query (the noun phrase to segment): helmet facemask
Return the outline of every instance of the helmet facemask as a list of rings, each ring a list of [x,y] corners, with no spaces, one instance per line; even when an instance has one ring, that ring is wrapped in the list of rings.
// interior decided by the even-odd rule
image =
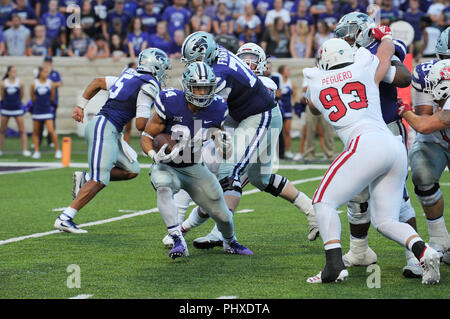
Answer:
[[[239,55],[238,56],[242,61],[246,63],[253,72],[257,74],[260,73],[259,68],[259,56],[253,53],[243,53]]]
[[[185,69],[182,76],[182,83],[186,100],[196,106],[202,108],[209,106],[213,102],[215,95],[215,91],[217,83],[215,75],[210,66],[203,62],[193,62],[195,63],[188,64]]]

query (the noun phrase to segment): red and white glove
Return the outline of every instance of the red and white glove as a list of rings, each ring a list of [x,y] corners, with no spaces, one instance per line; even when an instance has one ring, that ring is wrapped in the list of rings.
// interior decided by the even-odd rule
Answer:
[[[402,99],[398,99],[397,101],[398,109],[398,114],[399,116],[403,116],[404,113],[408,111],[413,111],[412,107],[408,104],[403,102]]]
[[[391,30],[389,26],[378,26],[380,27],[373,28],[372,27],[371,32],[375,40],[380,41],[381,41],[386,38],[392,39],[392,34]]]

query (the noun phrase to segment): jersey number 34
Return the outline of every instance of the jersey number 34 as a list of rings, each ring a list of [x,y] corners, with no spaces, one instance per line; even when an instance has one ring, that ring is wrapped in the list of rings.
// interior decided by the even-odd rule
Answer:
[[[367,100],[366,89],[364,85],[360,82],[352,82],[345,84],[342,88],[342,94],[352,94],[356,99],[346,104],[341,100],[340,93],[335,87],[329,87],[321,91],[319,98],[321,102],[325,109],[330,109],[334,107],[337,109],[333,111],[329,114],[330,121],[336,122],[347,114],[347,104],[349,108],[357,110],[360,109],[367,108],[368,105]]]

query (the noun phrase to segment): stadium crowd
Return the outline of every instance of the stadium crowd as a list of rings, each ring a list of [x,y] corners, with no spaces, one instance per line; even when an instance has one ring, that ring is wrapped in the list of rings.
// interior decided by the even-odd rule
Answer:
[[[51,56],[64,57],[80,56],[90,60],[110,58],[118,62],[121,58],[134,59],[144,48],[155,47],[164,51],[172,58],[180,59],[182,43],[189,34],[198,31],[205,31],[213,34],[217,43],[235,53],[243,43],[252,42],[259,44],[270,58],[317,58],[318,48],[327,40],[334,37],[333,31],[340,18],[349,12],[358,11],[366,13],[374,8],[380,24],[388,25],[401,20],[408,22],[414,29],[414,39],[408,49],[416,59],[434,57],[436,43],[441,32],[447,27],[450,16],[449,0],[346,0],[342,1],[292,0],[74,0],[0,0],[0,56],[40,56],[51,61]],[[278,70],[270,70],[270,64],[267,73],[279,86],[277,97],[282,108],[284,127],[280,142],[280,158],[309,161],[315,160],[315,140],[318,136],[326,161],[332,161],[335,156],[333,132],[322,118],[310,114],[305,107],[304,99],[297,89],[306,90],[301,83],[296,83],[290,78],[289,69],[282,65]],[[301,119],[301,139],[299,152],[295,154],[291,151],[291,120],[294,113]],[[47,100],[56,101],[51,104],[53,112],[57,107],[57,88],[62,82],[58,79],[55,96],[51,98],[51,84],[46,84]],[[0,134],[0,155],[8,121],[5,116]],[[42,136],[42,126],[34,128],[34,135]],[[35,142],[39,140],[34,140],[36,158],[40,157],[39,149]],[[24,141],[23,153],[28,154]],[[19,133],[24,136],[20,124]],[[54,145],[53,141],[49,140],[49,144]],[[49,79],[54,82],[50,73]]]
[[[214,34],[218,43],[236,52],[239,46],[246,42],[259,43],[270,57],[310,58],[317,56],[317,50],[323,42],[332,37],[332,33],[340,17],[352,11],[366,12],[371,5],[378,5],[380,22],[383,26],[399,20],[408,21],[415,28],[414,45],[410,48],[417,57],[432,55],[438,35],[447,27],[450,14],[449,0],[362,0],[328,1],[306,0],[109,0],[0,0],[0,55],[21,56],[84,56],[90,59],[127,56],[132,58],[147,47],[158,47],[174,58],[180,57],[181,42],[190,33],[201,30]]]

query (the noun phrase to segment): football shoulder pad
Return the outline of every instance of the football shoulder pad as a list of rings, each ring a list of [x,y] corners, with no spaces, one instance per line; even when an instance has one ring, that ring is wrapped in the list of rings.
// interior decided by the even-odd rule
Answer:
[[[153,99],[156,99],[160,91],[159,85],[154,80],[150,80],[149,82],[141,86],[141,91],[142,89],[143,93],[147,95]]]
[[[418,91],[422,93],[425,88],[425,79],[432,67],[438,60],[431,60],[422,63],[416,66],[412,74],[412,81],[411,83],[413,88]]]

